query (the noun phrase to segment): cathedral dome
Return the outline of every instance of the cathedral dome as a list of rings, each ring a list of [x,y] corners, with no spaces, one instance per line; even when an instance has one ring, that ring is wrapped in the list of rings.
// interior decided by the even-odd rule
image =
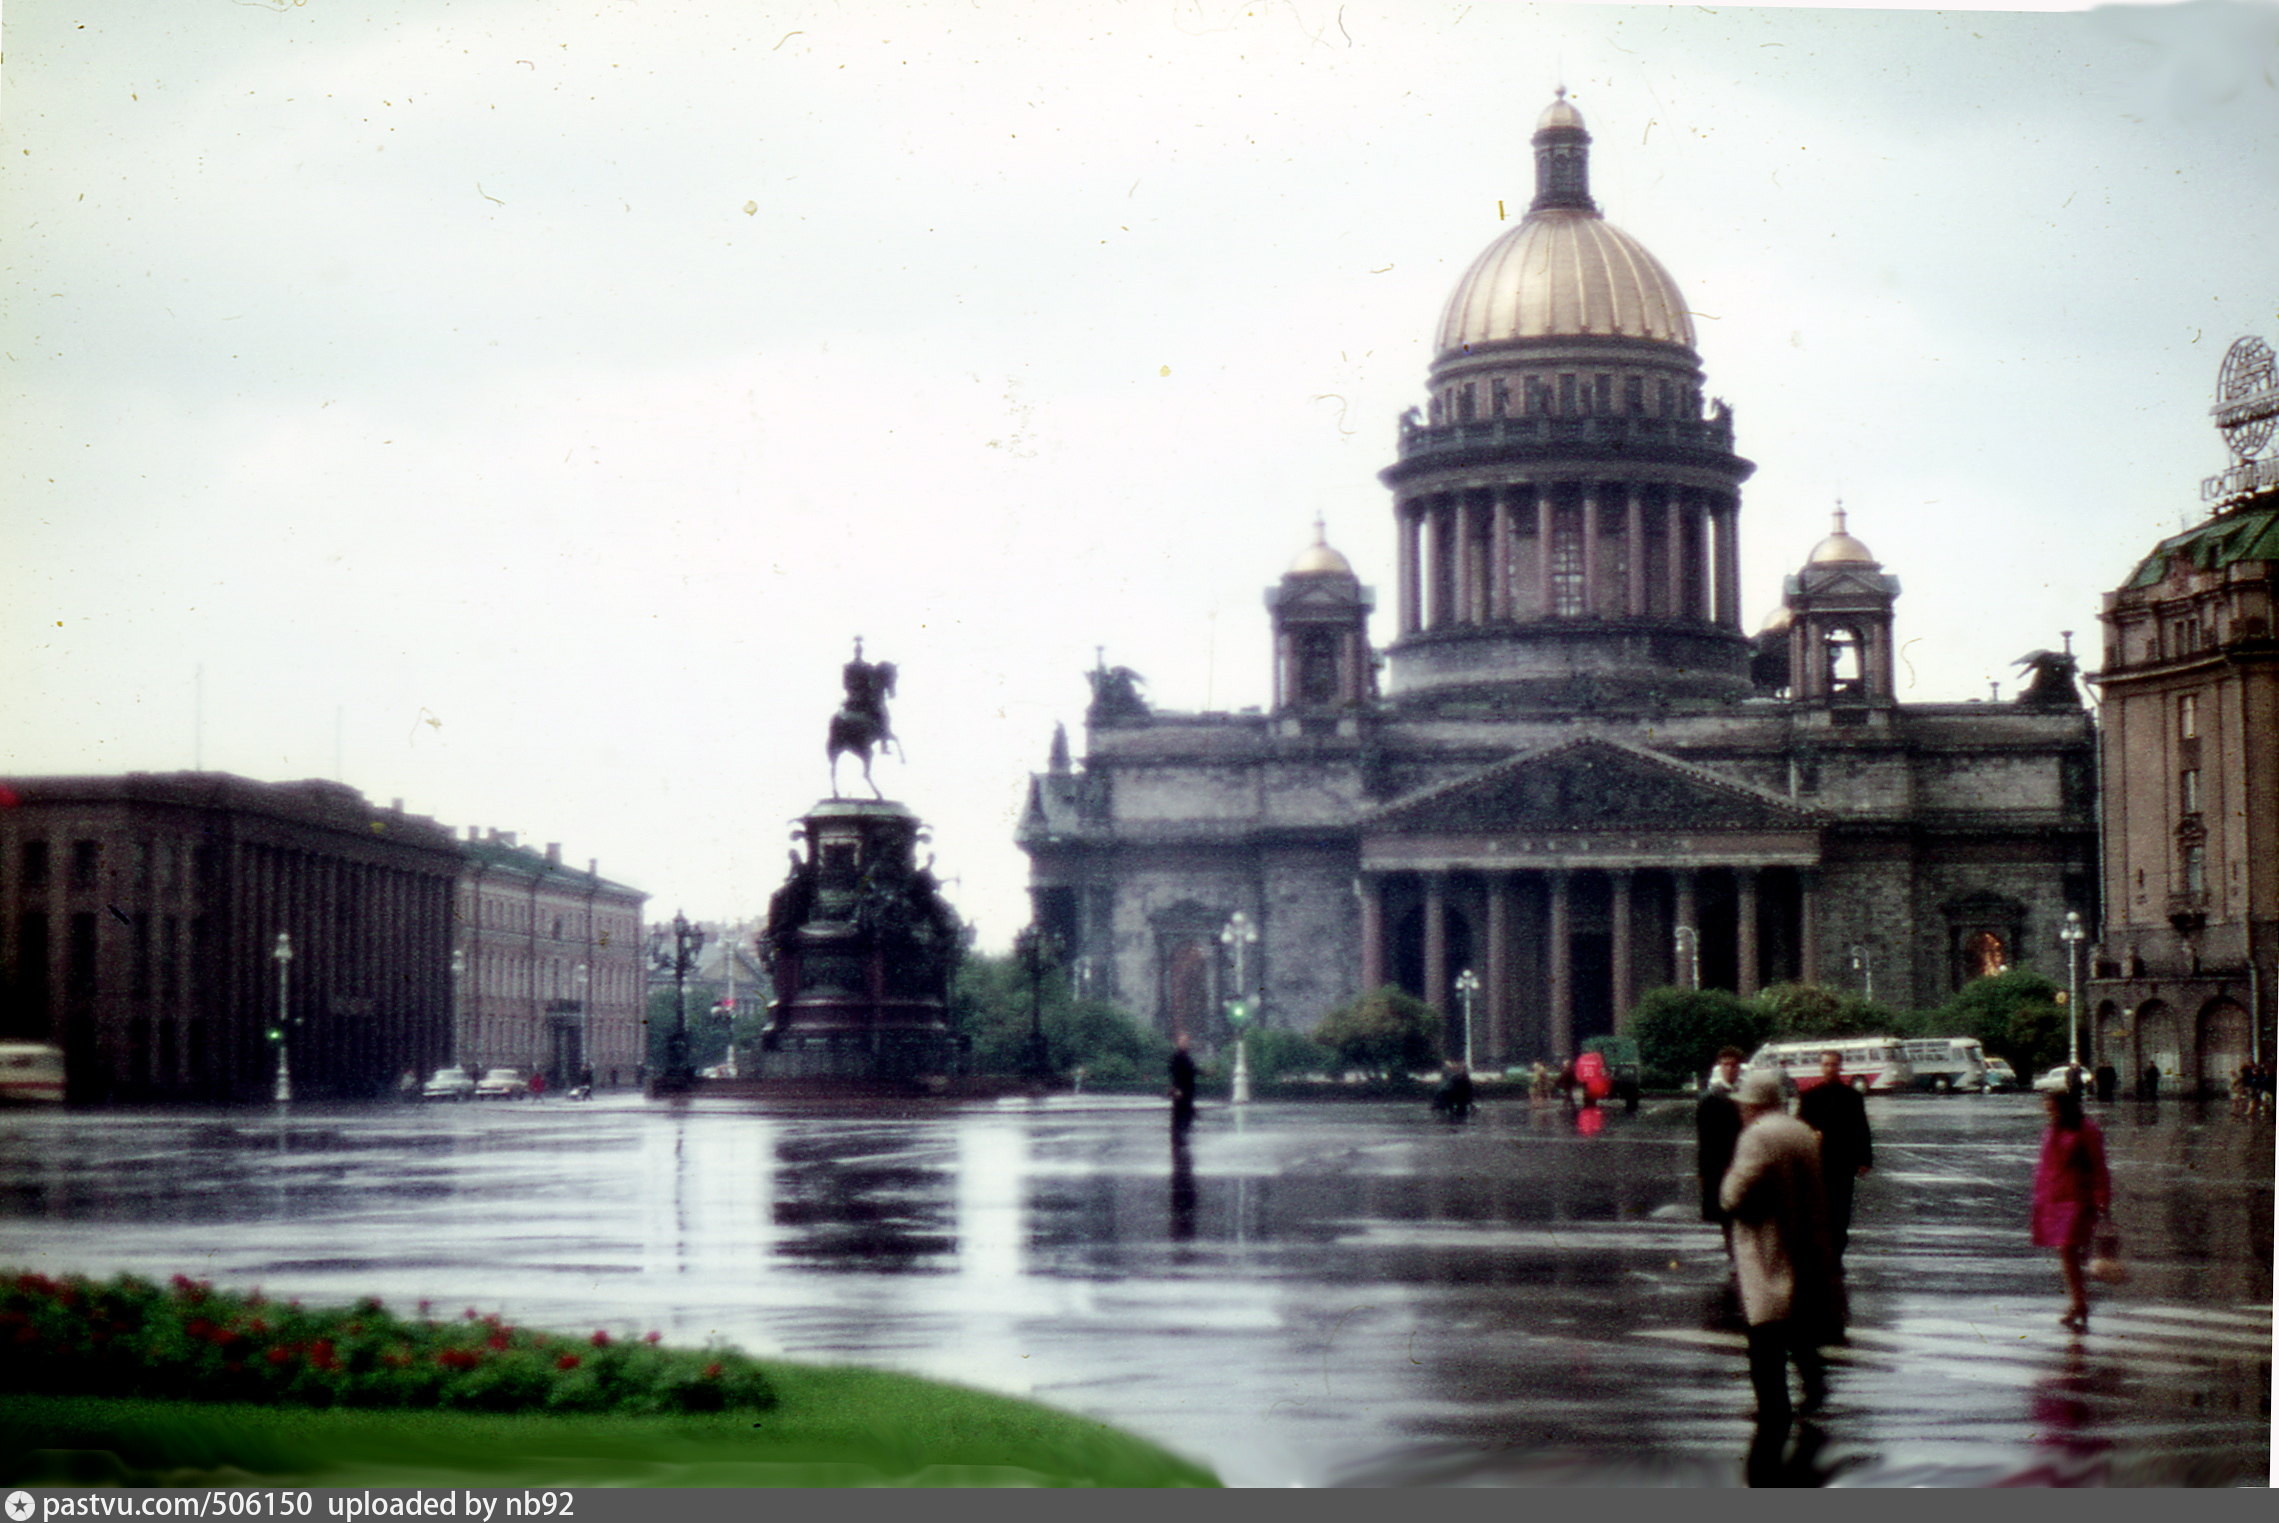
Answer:
[[[1442,355],[1516,340],[1581,336],[1616,336],[1693,347],[1696,335],[1684,300],[1668,271],[1637,240],[1605,221],[1587,192],[1587,130],[1563,90],[1540,119],[1533,139],[1537,163],[1537,194],[1525,218],[1481,253],[1453,291],[1439,323],[1436,352]]]
[[[1286,576],[1340,576],[1350,578],[1355,575],[1347,558],[1326,542],[1325,526],[1317,519],[1315,539],[1290,566]]]
[[[1867,546],[1847,532],[1845,511],[1840,507],[1835,510],[1833,531],[1816,545],[1808,557],[1807,565],[1856,564],[1875,566],[1879,564]]]

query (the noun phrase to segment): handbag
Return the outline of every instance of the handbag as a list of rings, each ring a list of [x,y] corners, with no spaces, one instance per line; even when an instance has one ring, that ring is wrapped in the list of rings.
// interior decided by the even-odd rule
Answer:
[[[2127,1283],[2131,1272],[2120,1256],[2118,1233],[2108,1230],[2097,1234],[2091,1256],[2085,1268],[2088,1277],[2102,1283],[2115,1285]]]

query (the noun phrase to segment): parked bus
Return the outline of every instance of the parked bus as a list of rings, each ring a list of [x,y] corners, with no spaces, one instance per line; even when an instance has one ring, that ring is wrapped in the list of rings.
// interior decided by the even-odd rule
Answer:
[[[1937,1092],[1980,1092],[1986,1087],[1987,1065],[1981,1042],[1971,1038],[1906,1039],[1899,1046],[1913,1072],[1916,1087]]]
[[[0,1042],[0,1101],[19,1103],[61,1103],[64,1099],[64,1053],[53,1045],[27,1042]]]
[[[1882,1092],[1912,1088],[1915,1078],[1898,1039],[1883,1037],[1842,1037],[1766,1044],[1749,1059],[1748,1069],[1775,1071],[1782,1076],[1785,1088],[1808,1089],[1820,1083],[1820,1059],[1823,1052],[1833,1050],[1841,1054],[1840,1080],[1858,1090]]]

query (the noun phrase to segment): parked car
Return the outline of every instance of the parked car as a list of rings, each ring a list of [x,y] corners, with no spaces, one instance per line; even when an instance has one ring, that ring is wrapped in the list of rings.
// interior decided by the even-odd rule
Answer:
[[[2086,1091],[2090,1080],[2089,1068],[2066,1064],[2060,1064],[2050,1069],[2034,1082],[2034,1091],[2042,1093],[2062,1092],[2069,1087],[2069,1074],[2079,1074],[2079,1087]]]
[[[436,1070],[419,1091],[423,1100],[449,1100],[462,1101],[471,1098],[476,1088],[476,1081],[464,1067],[454,1066]]]
[[[13,1041],[0,1043],[0,1101],[35,1103],[62,1103],[65,1097],[65,1055],[61,1048],[45,1043]]]
[[[475,1099],[495,1098],[500,1099],[525,1098],[530,1095],[530,1084],[520,1070],[506,1067],[494,1067],[485,1071],[482,1078],[474,1085],[472,1093]]]
[[[1988,1056],[1985,1060],[1985,1081],[1984,1088],[1986,1092],[2015,1091],[2021,1088],[2021,1082],[2015,1070],[2004,1058]]]

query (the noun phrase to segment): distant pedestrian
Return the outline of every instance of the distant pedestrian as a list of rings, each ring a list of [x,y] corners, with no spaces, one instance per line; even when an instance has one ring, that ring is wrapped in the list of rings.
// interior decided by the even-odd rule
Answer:
[[[2148,1063],[2143,1070],[2140,1079],[2138,1097],[2142,1101],[2157,1101],[2161,1078],[2161,1074],[2157,1064]]]
[[[1191,1124],[1195,1111],[1197,1068],[1188,1050],[1189,1040],[1184,1032],[1176,1038],[1175,1048],[1169,1063],[1169,1092],[1172,1103],[1172,1123],[1175,1129],[1184,1129]]]
[[[2051,1092],[2044,1097],[2050,1125],[2045,1134],[2033,1185],[2031,1236],[2033,1245],[2057,1249],[2069,1306],[2061,1324],[2078,1332],[2087,1327],[2088,1308],[2084,1262],[2100,1221],[2110,1218],[2110,1184],[2101,1129],[2084,1115],[2079,1097],[2065,1092]]]
[[[1446,1065],[1446,1072],[1431,1101],[1433,1111],[1453,1123],[1460,1123],[1468,1119],[1474,1104],[1473,1085],[1469,1074],[1458,1060],[1450,1060]]]
[[[1741,1117],[1733,1094],[1739,1082],[1743,1055],[1739,1048],[1727,1046],[1718,1052],[1715,1065],[1698,1099],[1696,1111],[1697,1163],[1701,1219],[1719,1224],[1729,1260],[1733,1254],[1731,1219],[1720,1203],[1719,1192],[1741,1130]]]
[[[2117,1069],[2108,1061],[2098,1065],[2094,1072],[2094,1090],[2099,1103],[2111,1103],[2117,1094],[2118,1078]]]
[[[1820,1175],[1820,1144],[1810,1127],[1786,1114],[1778,1075],[1767,1070],[1745,1075],[1735,1096],[1743,1126],[1720,1191],[1720,1205],[1732,1217],[1734,1253],[1748,1335],[1749,1365],[1760,1431],[1785,1426],[1791,1413],[1786,1367],[1793,1360],[1801,1377],[1804,1411],[1816,1410],[1825,1397],[1825,1368],[1819,1346],[1836,1334],[1837,1289],[1826,1236],[1826,1191]]]
[[[547,1088],[546,1073],[542,1070],[537,1070],[532,1073],[528,1087],[530,1097],[534,1100],[542,1100]]]
[[[1872,1140],[1862,1095],[1842,1080],[1840,1051],[1830,1050],[1821,1053],[1820,1081],[1799,1097],[1797,1117],[1819,1135],[1823,1179],[1828,1199],[1828,1213],[1833,1265],[1840,1273],[1852,1218],[1856,1181],[1872,1169]]]

